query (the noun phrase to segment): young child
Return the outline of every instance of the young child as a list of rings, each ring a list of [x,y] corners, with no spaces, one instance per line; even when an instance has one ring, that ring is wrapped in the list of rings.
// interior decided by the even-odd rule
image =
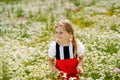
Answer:
[[[62,78],[62,80],[70,80],[70,79],[74,80],[78,80],[78,76],[83,73],[82,64],[84,61],[84,47],[82,43],[78,40],[75,38],[74,33],[71,22],[68,20],[62,20],[58,22],[55,25],[55,35],[56,41],[51,42],[48,52],[49,58],[50,67],[52,68],[55,73],[59,73],[60,78]]]

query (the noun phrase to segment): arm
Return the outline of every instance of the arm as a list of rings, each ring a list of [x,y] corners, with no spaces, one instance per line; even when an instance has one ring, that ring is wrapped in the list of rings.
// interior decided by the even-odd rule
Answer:
[[[85,60],[84,61],[84,56],[82,55],[78,57],[78,63],[77,67],[82,67],[82,65]]]
[[[78,59],[77,57],[78,61],[78,64],[76,68],[77,68],[77,71],[80,75],[81,77],[83,73],[82,65],[85,60],[84,59],[84,49],[85,51],[84,46],[78,39],[77,41],[78,45],[78,49],[77,54],[78,52]]]
[[[80,75],[82,75],[83,72],[82,65],[85,60],[83,55],[82,55],[78,57],[78,61],[77,70]]]
[[[84,59],[84,46],[78,39],[77,41],[78,45],[77,43],[78,49],[77,54],[78,52],[78,59],[77,57],[78,61],[77,70],[79,70],[78,73],[81,69],[82,71],[82,65],[85,60]]]
[[[49,58],[48,61],[49,59],[49,64],[53,71],[56,72],[59,70],[55,67],[55,62],[54,64],[55,60],[56,51],[55,53],[56,49],[55,51],[56,46],[56,42],[52,42],[50,45],[49,49],[48,50],[48,54]]]
[[[49,58],[49,62],[50,66],[54,72],[58,72],[59,70],[56,68],[54,63],[55,59],[53,58]]]

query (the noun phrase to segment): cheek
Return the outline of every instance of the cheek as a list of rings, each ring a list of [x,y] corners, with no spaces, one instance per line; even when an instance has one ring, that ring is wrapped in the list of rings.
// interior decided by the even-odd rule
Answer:
[[[67,34],[63,36],[63,38],[68,39],[71,37]]]

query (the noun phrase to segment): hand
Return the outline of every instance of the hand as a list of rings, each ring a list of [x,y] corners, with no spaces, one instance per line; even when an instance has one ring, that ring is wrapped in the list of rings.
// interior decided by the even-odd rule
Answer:
[[[62,71],[57,71],[54,76],[55,79],[60,79],[60,80],[64,78],[66,80],[67,76],[67,73],[66,73]]]
[[[80,76],[82,76],[83,72],[83,71],[82,67],[77,67],[77,71]]]
[[[60,75],[62,78],[67,78],[67,73],[66,73],[62,71],[61,70]]]
[[[53,69],[54,73],[60,72],[59,69],[57,69],[54,65]]]

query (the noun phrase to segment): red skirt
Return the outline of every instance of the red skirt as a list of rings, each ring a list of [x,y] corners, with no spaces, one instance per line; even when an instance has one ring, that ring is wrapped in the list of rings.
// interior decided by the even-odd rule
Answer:
[[[56,60],[56,66],[59,70],[65,72],[63,73],[67,73],[67,80],[69,80],[69,78],[74,77],[78,79],[75,80],[79,79],[78,78],[78,73],[76,68],[78,64],[78,62],[77,58],[72,58],[72,59],[58,60]]]

